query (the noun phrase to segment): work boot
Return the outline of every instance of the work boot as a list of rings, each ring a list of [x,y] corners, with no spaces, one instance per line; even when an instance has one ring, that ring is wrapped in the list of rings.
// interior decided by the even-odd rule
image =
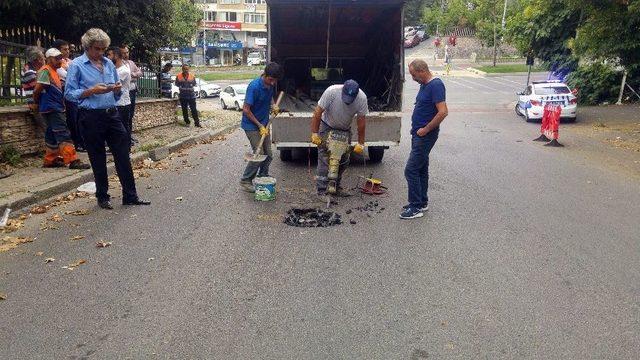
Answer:
[[[349,197],[353,195],[350,191],[346,190],[343,188],[339,186],[337,189],[335,194],[333,194],[334,196],[339,197]]]
[[[69,164],[69,169],[80,169],[82,170],[89,169],[92,167],[88,164],[84,163],[79,159],[76,159]]]
[[[56,159],[49,163],[47,163],[43,164],[43,167],[46,168],[56,168],[65,167],[64,160],[61,158],[56,158]]]
[[[243,191],[251,193],[255,193],[255,188],[251,182],[244,181],[240,181],[240,187]]]

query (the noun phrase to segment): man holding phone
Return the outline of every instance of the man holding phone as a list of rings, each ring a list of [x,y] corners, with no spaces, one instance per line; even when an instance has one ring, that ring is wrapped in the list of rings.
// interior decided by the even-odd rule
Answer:
[[[122,88],[116,69],[113,63],[103,55],[110,42],[109,36],[101,29],[91,28],[81,37],[82,45],[86,50],[83,55],[73,60],[69,67],[65,89],[65,96],[68,100],[77,102],[79,110],[78,117],[80,130],[83,137],[94,175],[96,186],[96,196],[99,206],[104,209],[113,209],[108,192],[108,176],[106,164],[105,140],[111,150],[123,192],[122,205],[147,205],[151,203],[139,199],[135,186],[135,182],[129,156],[130,138],[119,116],[116,105],[121,96]]]

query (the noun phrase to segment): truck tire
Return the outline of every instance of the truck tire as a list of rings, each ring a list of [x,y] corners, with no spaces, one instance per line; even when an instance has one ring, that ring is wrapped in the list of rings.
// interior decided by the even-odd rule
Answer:
[[[287,162],[292,160],[292,149],[281,149],[280,152],[280,160],[284,162]]]
[[[368,149],[369,157],[369,161],[372,163],[379,163],[382,161],[384,154],[385,149],[382,147],[369,147]]]

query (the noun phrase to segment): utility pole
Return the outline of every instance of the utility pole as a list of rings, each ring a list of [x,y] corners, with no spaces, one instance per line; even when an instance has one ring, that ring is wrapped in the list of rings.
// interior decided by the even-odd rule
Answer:
[[[207,18],[206,14],[206,10],[203,10],[203,63],[206,67],[207,64],[206,59],[206,50],[207,46],[206,41],[206,22]]]
[[[507,4],[508,0],[505,0],[504,2],[504,6],[502,20],[501,24],[502,28],[503,32],[504,31],[506,24],[506,18]]]

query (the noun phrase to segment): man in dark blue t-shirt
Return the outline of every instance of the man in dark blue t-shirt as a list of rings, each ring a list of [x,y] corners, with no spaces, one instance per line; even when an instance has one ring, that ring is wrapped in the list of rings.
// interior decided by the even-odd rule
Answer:
[[[267,135],[262,146],[262,153],[268,157],[261,163],[253,162],[248,163],[241,179],[240,184],[243,190],[250,192],[254,191],[252,181],[256,176],[261,177],[269,176],[269,166],[272,160],[271,140],[267,126],[268,122],[274,95],[274,88],[281,73],[281,68],[276,62],[272,62],[266,65],[264,73],[259,77],[250,82],[247,88],[243,108],[243,114],[241,122],[241,126],[248,138],[254,153],[262,135]],[[275,107],[274,111],[279,111]]]
[[[409,71],[414,81],[420,83],[420,88],[416,98],[415,108],[412,116],[411,141],[411,152],[405,168],[405,175],[408,185],[408,205],[404,206],[399,218],[410,219],[422,217],[428,208],[428,178],[429,154],[438,138],[439,126],[448,113],[446,102],[446,93],[444,83],[438,78],[434,78],[425,61],[417,59],[410,63]]]

